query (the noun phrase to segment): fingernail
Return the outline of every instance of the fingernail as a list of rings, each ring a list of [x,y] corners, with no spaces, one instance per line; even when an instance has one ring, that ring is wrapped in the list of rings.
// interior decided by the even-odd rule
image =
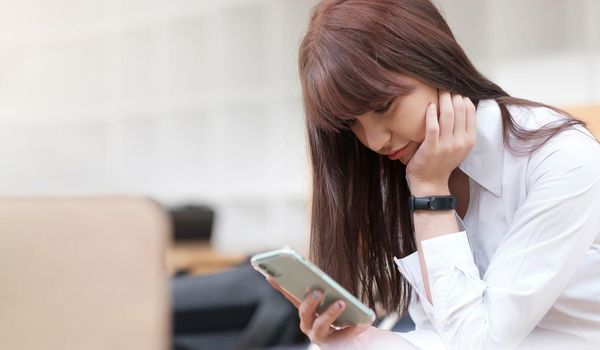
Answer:
[[[344,304],[342,301],[337,301],[336,303],[336,307],[339,309],[343,308]]]
[[[319,298],[320,294],[321,293],[317,290],[314,290],[311,292],[311,296],[313,300],[317,300]]]

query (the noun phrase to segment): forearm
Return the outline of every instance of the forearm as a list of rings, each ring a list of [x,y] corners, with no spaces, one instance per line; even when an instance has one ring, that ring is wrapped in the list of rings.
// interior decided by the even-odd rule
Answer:
[[[432,305],[432,300],[431,296],[427,269],[422,251],[421,241],[437,237],[448,234],[457,232],[459,229],[453,210],[451,211],[414,211],[413,218],[415,238],[418,250],[424,286],[428,300]],[[411,190],[412,194],[417,197],[423,196],[442,195],[450,195],[448,185],[431,186],[419,185],[415,185]]]

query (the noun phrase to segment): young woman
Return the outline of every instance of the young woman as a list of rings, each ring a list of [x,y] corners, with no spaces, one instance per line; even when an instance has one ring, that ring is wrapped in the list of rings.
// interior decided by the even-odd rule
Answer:
[[[482,349],[510,349],[519,346],[539,346],[544,339],[554,339],[579,345],[600,343],[600,145],[586,129],[584,123],[555,108],[511,96],[477,71],[462,50],[442,16],[429,0],[341,0],[320,2],[313,10],[308,31],[301,44],[299,66],[313,175],[311,231],[311,259],[341,284],[372,306],[378,301],[389,313],[409,311],[417,330],[404,334],[381,331],[371,326],[357,326],[335,331],[330,325],[345,307],[337,302],[319,316],[314,313],[322,295],[313,290],[299,306],[302,331],[321,347],[363,348]]]

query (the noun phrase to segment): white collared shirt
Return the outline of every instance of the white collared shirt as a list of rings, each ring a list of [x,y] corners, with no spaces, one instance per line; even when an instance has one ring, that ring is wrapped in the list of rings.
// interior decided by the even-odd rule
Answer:
[[[486,100],[479,103],[477,111],[477,142],[459,168],[469,176],[470,202],[463,222],[456,214],[461,232],[454,233],[422,241],[422,248],[429,275],[432,304],[426,299],[419,262],[419,251],[395,261],[400,271],[413,287],[413,295],[408,311],[416,324],[416,331],[401,335],[422,349],[509,349],[528,344],[533,348],[539,345],[534,339],[536,334],[564,334],[589,343],[600,344],[600,146],[585,128],[578,126],[558,134],[538,150],[526,156],[513,155],[503,144],[500,109],[494,100]],[[536,129],[561,117],[547,108],[508,107],[517,124],[529,129]]]

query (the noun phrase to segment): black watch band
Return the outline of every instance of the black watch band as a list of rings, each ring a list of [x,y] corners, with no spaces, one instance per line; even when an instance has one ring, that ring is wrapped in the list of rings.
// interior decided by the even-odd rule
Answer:
[[[456,208],[457,204],[455,197],[451,195],[443,196],[435,196],[419,197],[415,197],[411,195],[409,198],[409,204],[411,211],[420,210],[437,211],[452,210]]]

